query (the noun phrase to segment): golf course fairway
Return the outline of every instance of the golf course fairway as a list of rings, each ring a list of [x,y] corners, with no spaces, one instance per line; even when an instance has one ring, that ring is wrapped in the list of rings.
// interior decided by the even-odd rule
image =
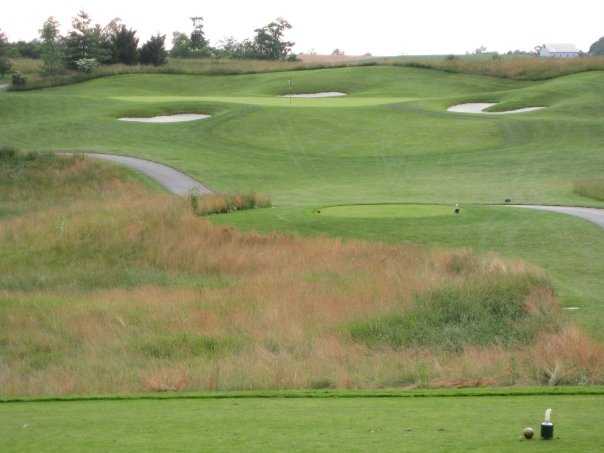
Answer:
[[[604,161],[604,72],[594,70],[534,82],[390,65],[378,65],[237,75],[121,74],[53,88],[0,92],[0,434],[3,451],[393,451],[524,451],[597,452],[603,444],[602,392],[604,353],[604,228],[578,217],[505,205],[550,205],[604,208],[602,173]],[[489,105],[489,112],[515,111],[538,106],[543,109],[499,116],[447,111],[462,104]],[[537,438],[546,408],[552,408],[557,435],[550,443]],[[153,123],[148,119],[174,115],[196,121]],[[535,428],[534,440],[520,438],[525,427]],[[286,97],[293,93],[317,94],[314,98]],[[338,97],[319,97],[319,93],[346,93]]]

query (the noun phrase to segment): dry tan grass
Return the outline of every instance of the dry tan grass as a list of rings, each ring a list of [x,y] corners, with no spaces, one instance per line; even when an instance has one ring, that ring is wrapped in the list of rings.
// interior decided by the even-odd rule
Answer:
[[[272,203],[270,197],[266,195],[256,193],[238,194],[209,194],[200,196],[192,195],[190,199],[191,205],[194,212],[203,216],[205,215],[227,213],[241,210],[271,207]]]
[[[393,63],[405,66],[413,66],[437,69],[446,71],[523,80],[542,80],[580,72],[596,70],[604,71],[604,57],[560,58],[516,57],[506,57],[494,59],[472,59],[460,57],[453,59],[419,59],[406,62]]]
[[[306,64],[338,64],[359,61],[367,60],[373,57],[369,55],[330,55],[308,54],[301,53],[297,55],[298,59],[302,62]]]

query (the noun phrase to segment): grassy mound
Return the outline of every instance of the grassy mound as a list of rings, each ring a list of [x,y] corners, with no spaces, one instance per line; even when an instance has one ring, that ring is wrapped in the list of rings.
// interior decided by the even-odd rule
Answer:
[[[9,146],[0,146],[0,215],[50,207],[64,205],[80,198],[87,198],[95,200],[114,195],[115,193],[125,189],[124,185],[129,181],[140,181],[139,177],[128,173],[118,167],[92,163],[87,161],[81,156],[60,156],[53,153],[43,153],[23,152]],[[138,193],[138,183],[131,187]]]
[[[452,385],[604,382],[601,372],[604,355],[599,346],[579,331],[564,326],[555,331],[545,322],[556,302],[538,272],[522,263],[464,252],[436,251],[409,245],[383,245],[333,239],[245,233],[212,224],[194,213],[188,201],[158,194],[117,173],[105,180],[106,197],[84,189],[88,181],[72,182],[73,195],[52,206],[26,210],[0,222],[0,358],[0,386],[3,396],[18,395],[116,393],[141,391],[342,387],[376,387],[406,385]],[[424,335],[421,344],[396,340],[397,323],[386,323],[380,334],[388,340],[378,349],[355,340],[341,328],[364,319],[385,319],[400,311],[415,318],[416,332]],[[54,191],[76,169],[101,175],[106,167],[84,159],[73,159],[44,190]],[[515,332],[508,342],[505,330],[494,325],[501,320]],[[32,179],[45,178],[43,168],[32,174],[31,187],[41,187]],[[19,202],[29,207],[26,191]],[[57,164],[54,157],[46,162],[48,169]],[[445,333],[433,334],[431,328],[440,328]]]
[[[570,58],[512,57],[500,57],[492,58],[486,57],[468,57],[446,58],[414,59],[410,61],[403,59],[396,63],[396,59],[389,62],[407,66],[435,69],[450,72],[482,75],[520,80],[546,80],[566,75],[589,71],[604,71],[604,58],[598,57]]]
[[[465,281],[460,284],[443,287],[417,297],[412,308],[401,314],[392,314],[377,319],[354,324],[350,329],[352,338],[373,347],[387,345],[395,348],[408,347],[432,347],[459,351],[470,345],[517,345],[530,343],[541,333],[549,331],[556,332],[560,326],[557,306],[546,282],[531,275],[498,275],[497,277],[478,281]]]
[[[574,182],[574,192],[581,196],[591,198],[595,200],[604,201],[604,179],[597,179],[592,179],[582,180]]]

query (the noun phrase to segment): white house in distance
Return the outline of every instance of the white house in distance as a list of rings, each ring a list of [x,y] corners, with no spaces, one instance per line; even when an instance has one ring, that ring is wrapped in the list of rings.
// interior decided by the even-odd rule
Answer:
[[[574,58],[579,56],[579,51],[574,44],[546,44],[540,47],[539,54],[540,57],[558,58]]]

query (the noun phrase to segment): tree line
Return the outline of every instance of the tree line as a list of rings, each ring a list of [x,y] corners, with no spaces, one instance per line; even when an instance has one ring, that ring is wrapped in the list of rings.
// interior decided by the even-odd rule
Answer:
[[[40,28],[38,39],[10,43],[0,29],[0,76],[10,70],[9,57],[23,57],[43,60],[43,73],[50,75],[61,73],[65,69],[69,69],[90,72],[99,65],[120,64],[132,65],[139,64],[159,66],[165,64],[169,55],[178,58],[192,58],[215,57],[263,59],[272,60],[295,60],[296,56],[292,52],[293,43],[284,39],[286,31],[293,27],[285,19],[279,18],[263,27],[254,30],[254,38],[238,41],[231,37],[222,41],[215,47],[211,45],[205,34],[203,17],[191,17],[192,29],[190,33],[174,32],[172,38],[172,48],[169,53],[165,47],[166,35],[156,34],[140,46],[137,31],[129,27],[118,18],[114,19],[104,26],[94,23],[88,13],[81,11],[72,19],[71,29],[65,36],[61,35],[59,22],[53,17],[49,17]]]

